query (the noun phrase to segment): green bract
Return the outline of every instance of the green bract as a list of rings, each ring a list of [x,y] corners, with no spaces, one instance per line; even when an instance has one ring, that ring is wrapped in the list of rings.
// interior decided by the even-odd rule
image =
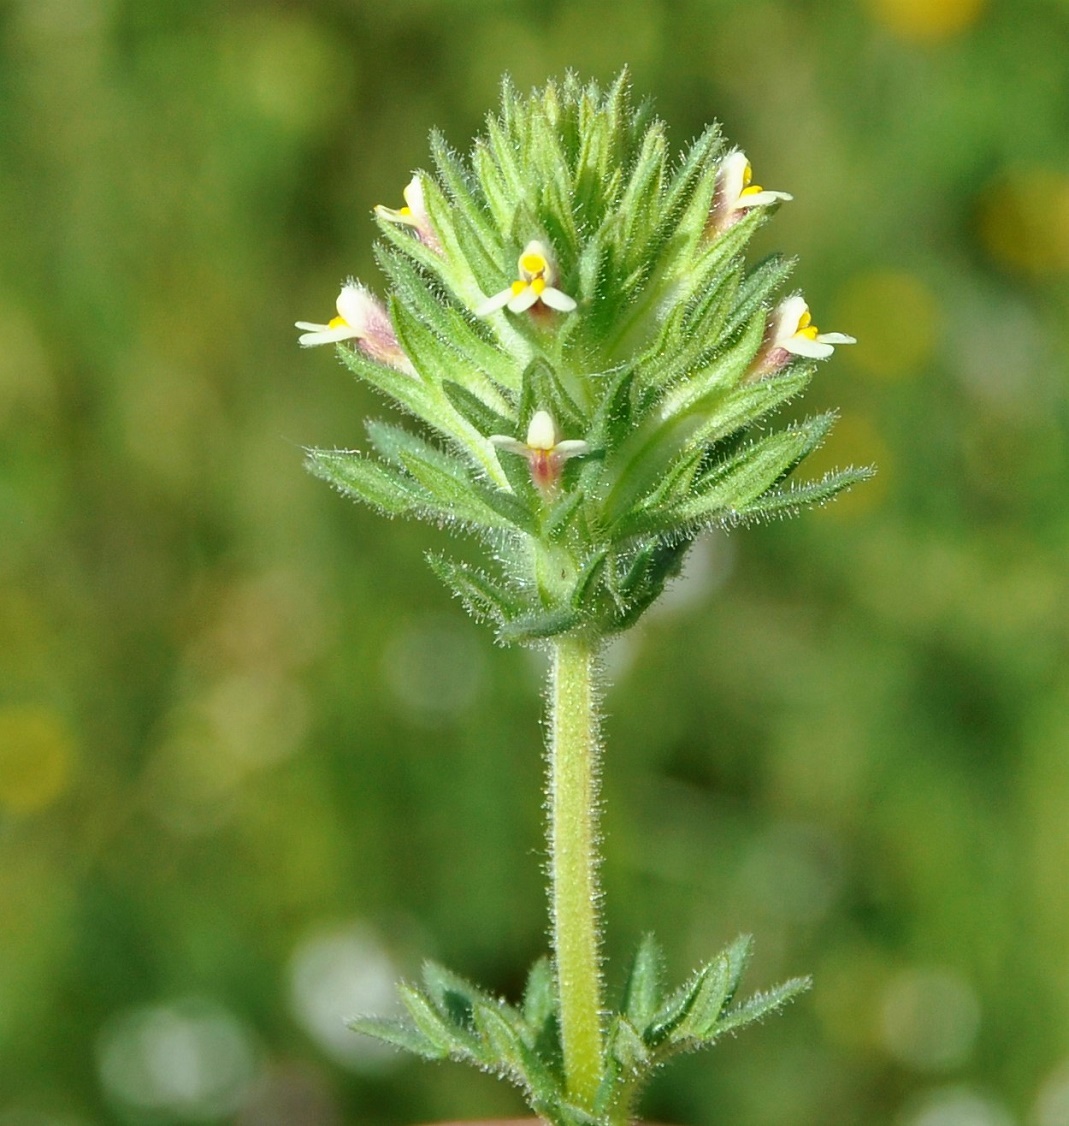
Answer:
[[[433,137],[435,176],[418,173],[406,191],[406,209],[376,211],[381,234],[378,257],[392,288],[387,308],[341,316],[304,343],[337,340],[345,364],[423,426],[419,433],[382,421],[368,424],[371,451],[310,450],[309,467],[337,488],[391,515],[409,515],[465,529],[484,539],[490,550],[479,567],[435,554],[430,565],[474,615],[492,624],[501,642],[531,642],[566,634],[598,639],[632,625],[678,571],[689,545],[702,533],[822,503],[869,473],[851,468],[799,486],[787,480],[824,438],[834,418],[826,414],[775,429],[768,417],[807,385],[815,365],[779,341],[772,306],[791,264],[775,256],[748,271],[743,250],[784,194],[761,192],[758,206],[724,198],[724,168],[730,164],[741,188],[750,180],[742,153],[725,154],[717,127],[708,128],[679,161],[670,155],[663,126],[645,106],[633,107],[623,75],[607,93],[571,78],[525,97],[505,82],[501,108],[466,159]],[[806,320],[788,326],[787,337],[816,339]]]

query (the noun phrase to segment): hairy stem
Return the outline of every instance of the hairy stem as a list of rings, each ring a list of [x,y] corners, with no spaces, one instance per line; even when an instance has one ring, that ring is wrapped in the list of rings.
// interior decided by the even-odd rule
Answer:
[[[554,643],[551,689],[551,729],[549,751],[550,854],[553,938],[566,1083],[569,1095],[583,1106],[592,1107],[602,1076],[602,989],[599,941],[596,835],[598,731],[598,703],[594,686],[595,658],[593,646],[583,639],[563,638]]]

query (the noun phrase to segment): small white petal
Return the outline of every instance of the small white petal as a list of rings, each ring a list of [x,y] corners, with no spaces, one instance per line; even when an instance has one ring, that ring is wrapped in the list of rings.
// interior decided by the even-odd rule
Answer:
[[[534,450],[551,451],[557,444],[557,431],[555,423],[551,415],[546,410],[538,410],[533,415],[530,422],[526,438],[526,446]]]
[[[294,327],[304,330],[311,331],[325,331],[329,329],[329,325],[309,322],[295,322]]]
[[[403,198],[415,217],[419,217],[425,214],[425,204],[422,184],[418,174],[413,174],[412,179],[403,191]]]
[[[323,326],[313,326],[318,330],[306,332],[298,338],[298,343],[302,346],[306,347],[329,343],[335,343],[355,338],[356,335],[350,326],[343,326],[333,329]],[[303,323],[296,327],[304,327]]]
[[[388,222],[411,227],[417,225],[415,220],[411,215],[405,214],[399,209],[394,209],[377,203],[374,208],[374,214],[379,218]]]
[[[521,313],[532,307],[538,301],[538,296],[535,292],[532,287],[528,285],[518,294],[512,297],[507,303],[508,308],[515,313]]]
[[[833,346],[828,343],[801,336],[796,336],[781,342],[781,346],[789,352],[795,355],[807,358],[819,359],[826,358],[834,352]]]
[[[740,209],[744,209],[771,204],[779,200],[790,201],[794,198],[791,194],[781,191],[764,190],[748,195],[743,195],[737,200],[736,207]]]
[[[736,202],[745,186],[745,171],[749,162],[744,152],[740,150],[734,150],[726,155],[720,164],[719,173],[720,182],[718,186],[722,198],[729,206],[737,206]]]
[[[547,286],[542,292],[540,296],[543,303],[553,309],[564,312],[573,311],[577,306],[576,300],[555,288]]]
[[[499,448],[512,453],[525,456],[529,451],[528,446],[523,442],[513,437],[504,435],[490,435],[488,439],[491,443]]]
[[[476,316],[486,316],[493,312],[502,309],[509,303],[513,296],[511,286],[490,297],[485,299],[474,311]]]
[[[856,338],[846,334],[835,332],[818,334],[816,339],[820,342],[834,345],[849,344],[853,344],[857,343]]]
[[[356,283],[348,282],[342,289],[336,302],[339,315],[362,336],[365,332],[372,318],[381,313],[381,308],[369,291]]]
[[[808,306],[801,294],[793,294],[779,302],[770,315],[768,332],[774,346],[788,347],[788,343],[795,335],[803,318],[808,312]]]
[[[554,455],[564,461],[569,458],[586,455],[589,451],[589,446],[587,442],[583,440],[566,440],[557,443],[553,450]]]

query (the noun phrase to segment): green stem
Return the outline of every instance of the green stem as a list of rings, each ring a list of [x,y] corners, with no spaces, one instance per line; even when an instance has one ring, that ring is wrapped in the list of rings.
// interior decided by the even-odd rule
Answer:
[[[551,686],[551,732],[549,752],[550,850],[553,938],[566,1085],[570,1096],[586,1108],[592,1108],[603,1073],[601,1013],[602,990],[599,942],[596,838],[598,730],[598,711],[594,682],[595,648],[583,639],[565,638],[555,641]]]

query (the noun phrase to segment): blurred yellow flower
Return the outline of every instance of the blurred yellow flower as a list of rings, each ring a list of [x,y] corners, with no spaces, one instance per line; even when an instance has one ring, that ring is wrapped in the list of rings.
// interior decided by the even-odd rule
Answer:
[[[975,23],[982,13],[987,0],[868,0],[870,11],[874,19],[900,38],[913,43],[931,43],[953,36]]]
[[[940,313],[938,297],[921,279],[905,271],[880,270],[858,275],[848,281],[835,303],[835,316],[856,330],[861,344],[850,353],[850,360],[858,369],[877,378],[892,379],[915,374],[927,364],[936,342]]]
[[[987,253],[1001,265],[1013,271],[1039,277],[1069,271],[1069,174],[1045,168],[1017,168],[985,186],[978,201],[977,220],[979,238]]]
[[[72,739],[66,727],[59,717],[43,707],[31,705],[15,705],[0,710],[0,805],[15,813],[34,813],[47,807],[60,797],[69,785],[74,756]]]

